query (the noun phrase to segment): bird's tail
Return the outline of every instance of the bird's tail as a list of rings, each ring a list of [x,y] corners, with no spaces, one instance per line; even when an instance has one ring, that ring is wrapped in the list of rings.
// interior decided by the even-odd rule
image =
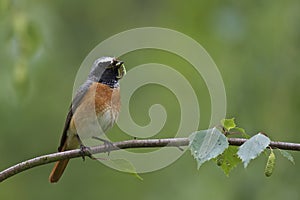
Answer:
[[[58,161],[56,162],[54,167],[53,168],[49,177],[49,181],[52,183],[58,182],[58,181],[62,175],[69,161],[69,159],[65,159],[65,160]]]

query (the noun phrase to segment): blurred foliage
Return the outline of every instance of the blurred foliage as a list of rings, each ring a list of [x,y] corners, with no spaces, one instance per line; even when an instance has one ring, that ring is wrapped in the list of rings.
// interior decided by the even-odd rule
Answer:
[[[300,78],[300,22],[300,2],[296,0],[281,1],[277,0],[253,1],[216,0],[210,1],[151,1],[147,0],[109,1],[74,1],[0,0],[0,110],[0,145],[1,169],[35,156],[56,151],[68,107],[71,99],[73,84],[77,71],[83,59],[98,43],[115,34],[131,28],[149,26],[156,26],[174,29],[190,36],[204,46],[216,63],[224,79],[228,103],[228,117],[235,116],[239,124],[252,134],[263,130],[275,140],[299,142],[298,126],[300,106],[299,82]],[[0,199],[93,199],[97,198],[148,199],[235,199],[300,199],[299,184],[300,176],[297,170],[297,164],[300,159],[299,153],[294,153],[295,167],[278,156],[275,168],[276,172],[268,180],[262,173],[267,158],[262,157],[256,160],[245,171],[240,164],[231,173],[231,177],[227,178],[213,163],[206,163],[198,172],[192,157],[187,153],[169,167],[142,176],[143,182],[127,174],[118,172],[90,160],[83,162],[79,159],[72,160],[61,181],[54,186],[47,181],[52,165],[43,166],[20,174],[1,184]],[[200,100],[201,118],[200,128],[207,128],[210,115],[210,106],[209,95],[204,82],[184,60],[166,52],[150,50],[141,50],[122,56],[128,70],[139,64],[150,62],[157,62],[172,66],[188,77]],[[179,117],[178,103],[167,89],[156,86],[145,86],[137,91],[131,100],[133,118],[140,124],[147,124],[149,120],[147,112],[151,104],[159,102],[164,105],[171,116],[159,137],[170,137],[177,129]],[[119,139],[126,139],[126,134],[120,134]],[[111,133],[120,131],[116,126]],[[163,135],[164,131],[171,135]]]

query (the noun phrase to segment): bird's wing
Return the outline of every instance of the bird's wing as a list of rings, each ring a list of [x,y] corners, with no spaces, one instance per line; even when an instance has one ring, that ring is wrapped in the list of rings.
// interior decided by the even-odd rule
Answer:
[[[62,149],[67,138],[67,132],[69,128],[70,122],[72,118],[73,114],[76,110],[80,103],[83,98],[91,85],[94,82],[87,80],[78,90],[69,108],[68,115],[67,115],[64,127],[62,136],[60,142],[60,146],[58,147],[58,151],[62,151],[64,149]]]

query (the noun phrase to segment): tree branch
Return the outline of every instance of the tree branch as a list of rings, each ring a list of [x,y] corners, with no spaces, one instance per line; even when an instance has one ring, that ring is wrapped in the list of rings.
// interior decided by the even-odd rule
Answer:
[[[62,152],[54,153],[33,158],[22,162],[8,168],[0,172],[0,183],[8,178],[31,168],[61,160],[84,156],[90,156],[94,154],[108,152],[117,150],[121,149],[136,148],[167,147],[173,147],[188,146],[189,142],[188,138],[170,138],[168,139],[157,139],[135,140],[131,140],[112,143],[112,145],[102,145],[84,149],[82,150],[79,149]],[[269,146],[272,148],[277,148],[285,150],[291,150],[300,151],[300,143],[275,142],[272,141]],[[228,138],[229,145],[240,146],[247,140],[240,138]]]

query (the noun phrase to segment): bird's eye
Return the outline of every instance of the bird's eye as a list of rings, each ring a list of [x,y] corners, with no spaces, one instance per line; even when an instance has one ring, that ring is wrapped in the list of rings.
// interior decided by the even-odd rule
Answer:
[[[117,63],[119,62],[116,60],[111,60],[109,64],[106,68],[107,69],[108,69],[112,68],[116,66],[116,62]]]

